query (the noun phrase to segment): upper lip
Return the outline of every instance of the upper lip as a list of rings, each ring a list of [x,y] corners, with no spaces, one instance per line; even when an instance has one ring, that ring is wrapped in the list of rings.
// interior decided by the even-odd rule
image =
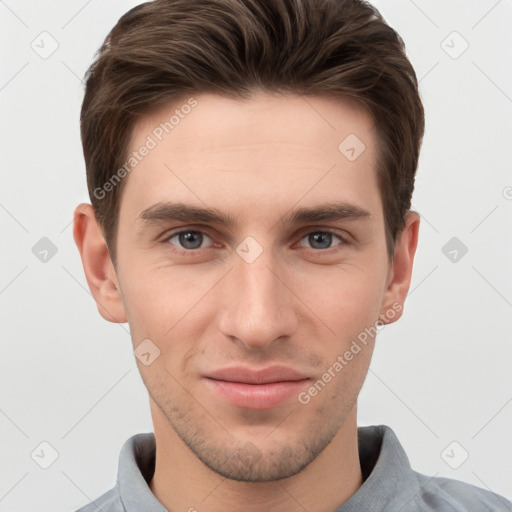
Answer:
[[[274,366],[261,369],[252,369],[245,367],[232,367],[216,370],[205,375],[208,378],[231,382],[237,382],[251,384],[264,384],[276,382],[291,381],[297,381],[309,378],[307,375],[288,367],[282,366]]]

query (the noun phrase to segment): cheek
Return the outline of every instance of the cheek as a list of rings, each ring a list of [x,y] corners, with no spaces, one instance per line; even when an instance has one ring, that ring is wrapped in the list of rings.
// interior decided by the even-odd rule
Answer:
[[[328,325],[335,334],[336,340],[345,342],[356,336],[367,327],[374,325],[379,316],[382,298],[382,288],[380,284],[382,277],[377,269],[358,267],[352,265],[332,269],[328,272],[318,273],[311,278],[311,274],[306,282],[295,281],[295,286],[299,291],[298,295],[304,298],[304,302],[318,317],[324,324]]]
[[[162,267],[155,263],[133,258],[125,264],[123,273],[120,277],[124,300],[131,317],[136,323],[149,320],[153,322],[168,322],[175,316],[179,314],[179,310],[183,308],[194,293],[195,285],[188,280],[179,269],[170,270]]]
[[[298,400],[316,419],[322,418],[339,426],[341,420],[343,420],[356,403],[365,378],[367,374],[373,351],[374,344],[370,341],[365,344],[359,343],[357,349],[354,345],[349,361],[345,356],[348,351],[341,351],[326,359],[324,371],[312,385],[299,395]]]
[[[218,303],[212,300],[212,281],[205,275],[195,278],[184,272],[176,271],[172,272],[155,269],[137,273],[125,285],[125,304],[130,325],[132,341],[135,349],[145,338],[151,340],[160,350],[159,363],[165,362],[165,367],[174,373],[181,370],[182,365],[186,366],[191,354],[197,352],[198,343],[204,336],[204,332],[212,322]],[[141,373],[147,368],[141,367]]]

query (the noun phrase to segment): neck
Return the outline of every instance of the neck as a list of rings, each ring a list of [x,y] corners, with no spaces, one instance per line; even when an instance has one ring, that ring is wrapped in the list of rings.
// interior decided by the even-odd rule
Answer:
[[[318,457],[301,471],[292,477],[270,482],[241,482],[224,478],[203,464],[178,436],[160,412],[153,410],[153,415],[156,444],[155,472],[149,487],[159,501],[169,510],[179,510],[209,512],[217,512],[242,509],[248,512],[258,512],[272,510],[287,512],[306,510],[313,512],[332,512],[344,503],[358,490],[362,483],[362,476],[359,462],[356,407],[354,407],[331,442]]]

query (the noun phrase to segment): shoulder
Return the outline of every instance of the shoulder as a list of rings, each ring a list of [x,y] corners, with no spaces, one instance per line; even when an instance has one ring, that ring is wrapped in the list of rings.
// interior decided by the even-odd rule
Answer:
[[[432,511],[455,512],[512,512],[512,503],[504,497],[488,490],[458,480],[442,477],[431,477],[415,472],[421,489],[419,493],[415,498],[423,507],[419,510]]]
[[[105,512],[126,512],[116,488],[113,488],[96,499],[90,503],[77,510],[76,512],[96,512],[100,511]]]
[[[360,492],[354,496],[353,505],[345,510],[352,512],[364,509],[410,512],[512,512],[512,503],[506,498],[488,490],[454,479],[437,476],[428,476],[413,469],[403,447],[392,429],[384,424],[358,428],[361,469],[367,476]],[[374,508],[367,506],[370,500]]]

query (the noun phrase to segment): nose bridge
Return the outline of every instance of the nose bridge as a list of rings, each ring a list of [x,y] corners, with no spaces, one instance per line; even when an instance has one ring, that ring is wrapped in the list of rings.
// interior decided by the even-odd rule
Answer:
[[[237,339],[248,347],[263,347],[278,338],[290,336],[296,327],[296,317],[294,312],[293,295],[284,284],[286,277],[283,273],[283,265],[279,264],[271,249],[259,250],[256,257],[256,248],[252,241],[248,241],[246,246],[243,241],[237,249],[237,254],[234,259],[234,268],[229,274],[227,284],[226,302],[221,323],[221,328],[225,335]]]

